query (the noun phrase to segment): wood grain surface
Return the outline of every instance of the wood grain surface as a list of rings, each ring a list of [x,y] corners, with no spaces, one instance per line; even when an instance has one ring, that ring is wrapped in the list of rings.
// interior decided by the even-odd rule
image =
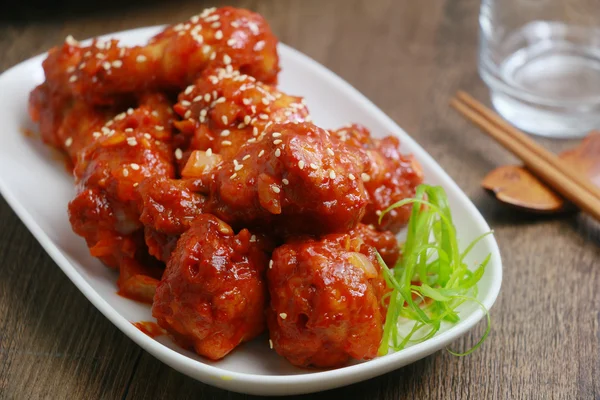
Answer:
[[[483,346],[469,357],[456,357],[442,351],[397,371],[359,384],[310,396],[319,399],[341,398],[368,399],[600,399],[600,228],[584,216],[541,217],[514,213],[497,203],[480,188],[479,182],[492,168],[515,160],[448,107],[449,97],[460,88],[487,102],[488,91],[477,75],[478,0],[299,0],[229,2],[258,11],[266,17],[281,40],[316,59],[354,85],[410,133],[441,164],[471,198],[495,230],[504,263],[504,280],[501,293],[492,311],[493,331]],[[153,358],[120,332],[93,307],[57,267],[2,199],[0,203],[0,399],[79,399],[163,399],[241,399],[251,397],[216,389],[192,380]],[[90,2],[67,0],[34,4],[26,0],[0,6],[0,72],[59,43],[69,34],[82,38],[129,28],[180,21],[208,6],[225,4],[220,1],[170,1],[132,2],[104,1],[91,7]],[[461,349],[475,342],[484,329],[480,327],[453,345]],[[542,144],[556,151],[572,146],[572,142],[541,140]]]

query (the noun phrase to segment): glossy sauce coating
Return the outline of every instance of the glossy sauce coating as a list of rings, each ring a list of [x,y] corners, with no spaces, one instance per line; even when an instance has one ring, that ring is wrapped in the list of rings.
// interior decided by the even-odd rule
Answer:
[[[144,227],[145,240],[150,254],[166,263],[169,259],[178,239],[190,226],[196,217],[203,213],[206,200],[204,196],[198,193],[198,179],[183,180],[169,179],[163,176],[146,178],[139,186],[139,190],[142,200],[142,209],[140,220]]]
[[[255,227],[273,234],[285,235],[306,233],[315,234],[346,231],[356,226],[362,217],[368,200],[360,175],[364,161],[362,153],[351,151],[328,132],[310,123],[273,124],[254,142],[245,144],[232,160],[225,160],[218,168],[211,185],[209,207],[210,212],[235,226]]]
[[[169,27],[154,37],[144,46],[122,47],[117,40],[102,41],[96,40],[89,46],[82,46],[70,36],[62,46],[50,50],[48,58],[43,63],[46,79],[52,89],[71,97],[82,98],[92,104],[113,104],[120,97],[146,91],[179,91],[189,84],[207,67],[231,66],[264,82],[276,83],[279,67],[276,49],[277,41],[265,20],[260,15],[247,10],[230,7],[209,9],[185,22]]]
[[[178,103],[174,106],[175,112],[184,119],[175,124],[182,133],[175,138],[175,146],[182,150],[182,158],[180,165],[185,164],[192,150],[208,150],[219,155],[225,159],[231,159],[245,143],[255,141],[264,130],[274,123],[309,121],[309,114],[302,98],[285,94],[268,85],[261,83],[254,78],[229,67],[208,70],[193,84],[180,94]]]
[[[388,207],[401,200],[414,197],[416,187],[422,182],[423,178],[421,167],[412,155],[405,155],[401,153],[399,140],[392,135],[381,139],[372,138],[369,131],[364,126],[353,124],[332,132],[335,136],[351,147],[363,149],[366,153],[369,161],[365,168],[365,172],[362,178],[366,189],[369,195],[369,202],[362,223],[371,224],[381,230],[389,230],[396,233],[407,224],[410,214],[411,206],[409,205],[393,210],[384,215],[382,222],[379,224],[380,213]]]
[[[213,360],[221,359],[242,342],[250,340],[262,332],[265,327],[266,285],[264,281],[264,271],[268,262],[268,255],[249,231],[244,229],[236,235],[226,223],[209,214],[203,214],[197,218],[189,229],[180,238],[168,264],[155,296],[152,311],[160,326],[167,330],[177,343],[186,348],[192,348],[199,354]]]
[[[375,358],[382,336],[386,308],[380,301],[387,289],[374,255],[374,249],[363,242],[360,238],[345,234],[333,234],[319,240],[307,239],[297,239],[276,249],[272,256],[272,263],[267,273],[271,304],[268,310],[268,321],[271,340],[275,350],[293,364],[299,366],[332,367],[342,365],[352,358],[361,360]]]

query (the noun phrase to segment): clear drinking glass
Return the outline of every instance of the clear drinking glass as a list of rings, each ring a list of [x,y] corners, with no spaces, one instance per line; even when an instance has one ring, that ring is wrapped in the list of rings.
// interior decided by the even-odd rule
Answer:
[[[600,129],[600,0],[482,0],[480,23],[479,69],[481,76],[490,88],[492,102],[497,111],[507,120],[522,130],[539,135],[560,138],[580,137],[595,129]]]

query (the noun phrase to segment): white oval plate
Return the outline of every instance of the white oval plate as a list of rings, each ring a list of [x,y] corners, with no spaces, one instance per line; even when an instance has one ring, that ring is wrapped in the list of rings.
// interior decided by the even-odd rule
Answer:
[[[295,368],[268,347],[266,335],[245,344],[221,361],[213,362],[181,349],[165,336],[153,340],[133,326],[131,322],[153,320],[149,306],[125,299],[116,294],[116,274],[91,257],[83,239],[72,233],[67,214],[67,204],[74,194],[72,178],[65,172],[65,168],[39,140],[22,134],[23,129],[35,129],[27,114],[28,93],[45,78],[40,64],[46,55],[40,55],[13,67],[0,76],[0,118],[3,128],[0,150],[0,192],[43,247],[75,285],[107,318],[136,343],[160,360],[188,376],[211,385],[238,392],[267,395],[296,394],[325,390],[365,380],[404,366],[443,348],[473,327],[485,315],[477,306],[467,304],[460,310],[461,321],[455,325],[446,327],[433,338],[396,353],[333,370],[315,371]],[[422,165],[428,183],[444,186],[449,197],[460,240],[463,246],[490,229],[474,205],[437,163],[393,121],[349,84],[321,65],[290,47],[280,44],[281,67],[280,88],[287,93],[304,96],[315,122],[324,128],[335,128],[351,122],[359,122],[371,129],[375,136],[394,134],[401,139],[404,152],[412,152]],[[498,245],[492,236],[487,236],[472,252],[469,262],[481,261],[488,253],[492,253],[491,260],[479,285],[479,300],[490,310],[500,290],[502,274]],[[106,35],[119,39],[126,45],[142,44],[162,27],[150,27]]]

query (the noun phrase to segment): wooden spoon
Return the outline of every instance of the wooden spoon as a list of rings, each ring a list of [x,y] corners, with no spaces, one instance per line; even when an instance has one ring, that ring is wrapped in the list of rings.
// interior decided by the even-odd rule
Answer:
[[[482,186],[496,197],[499,201],[524,210],[540,213],[555,213],[563,211],[571,205],[563,198],[543,183],[524,167],[511,165],[497,168],[488,174],[482,181]],[[600,186],[600,132],[591,132],[576,148],[563,152],[559,156],[562,160],[580,173],[587,176],[595,185]]]

